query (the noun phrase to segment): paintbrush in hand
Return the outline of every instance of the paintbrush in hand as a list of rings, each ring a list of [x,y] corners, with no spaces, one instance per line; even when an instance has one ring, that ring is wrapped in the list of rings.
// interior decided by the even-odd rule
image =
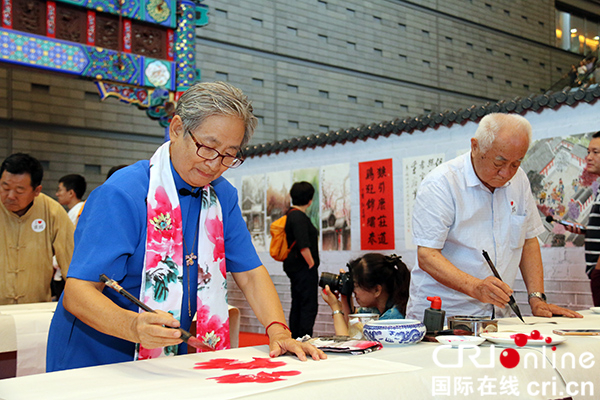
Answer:
[[[132,295],[124,289],[115,281],[109,278],[104,274],[100,274],[100,281],[104,282],[108,286],[116,291],[145,311],[155,313],[155,311],[144,303]],[[184,342],[196,348],[201,349],[207,351],[212,351],[216,350],[212,348],[203,343],[189,332],[181,328],[173,328],[165,326],[167,328],[180,330],[181,334],[180,338]]]
[[[502,281],[502,279],[499,274],[491,260],[488,254],[485,250],[482,250],[483,257],[484,257],[493,273],[495,277],[501,281]],[[511,308],[523,323],[525,323],[525,322],[522,316],[519,308],[513,296],[511,294],[508,303]]]

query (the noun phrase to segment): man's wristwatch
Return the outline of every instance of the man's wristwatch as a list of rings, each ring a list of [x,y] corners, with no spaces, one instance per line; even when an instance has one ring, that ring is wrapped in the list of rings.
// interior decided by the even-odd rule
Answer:
[[[545,302],[547,301],[546,295],[544,293],[540,292],[533,292],[528,294],[528,300],[532,299],[533,298],[537,298]]]

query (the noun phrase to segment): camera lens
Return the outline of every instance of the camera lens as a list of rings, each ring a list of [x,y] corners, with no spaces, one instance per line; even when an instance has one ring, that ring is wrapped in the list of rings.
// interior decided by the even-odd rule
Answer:
[[[328,285],[332,291],[337,291],[339,288],[339,275],[333,274],[334,273],[323,272],[320,277],[319,284],[320,287],[325,288],[326,285]]]

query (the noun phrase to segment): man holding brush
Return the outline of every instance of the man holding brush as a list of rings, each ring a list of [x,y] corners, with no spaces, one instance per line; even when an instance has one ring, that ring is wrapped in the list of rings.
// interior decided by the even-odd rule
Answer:
[[[547,303],[544,295],[543,268],[537,235],[544,231],[525,173],[519,168],[531,142],[531,126],[525,118],[510,114],[489,114],[482,119],[471,142],[471,151],[439,166],[425,177],[418,191],[413,212],[413,238],[417,247],[417,265],[412,268],[410,297],[407,308],[407,318],[422,318],[425,309],[430,306],[426,296],[440,296],[447,317],[461,315],[504,317],[510,315],[507,307],[518,270],[520,270],[529,294],[529,302],[534,316],[550,317],[554,314],[580,318],[578,313]],[[482,255],[482,250],[488,253],[502,280],[494,277],[488,264]]]
[[[326,357],[321,351],[292,339],[274,285],[252,246],[250,236],[238,206],[237,192],[221,175],[229,168],[235,168],[243,162],[242,149],[248,142],[257,124],[249,100],[239,90],[225,83],[198,83],[181,96],[169,128],[170,140],[159,148],[149,161],[142,161],[120,170],[90,195],[78,224],[75,249],[64,293],[60,300],[49,332],[46,370],[53,371],[186,353],[179,328],[189,331],[193,316],[197,313],[197,335],[202,344],[216,350],[229,348],[229,336],[226,271],[231,273],[270,338],[270,355],[274,357],[291,351],[304,361],[308,353],[315,361]],[[114,281],[154,312],[140,312],[137,305],[100,281],[101,274]]]

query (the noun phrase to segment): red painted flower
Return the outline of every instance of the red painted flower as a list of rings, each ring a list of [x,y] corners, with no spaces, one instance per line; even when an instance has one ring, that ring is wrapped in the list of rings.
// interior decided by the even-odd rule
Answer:
[[[156,190],[155,196],[156,206],[153,208],[149,202],[148,209],[148,236],[151,241],[161,242],[163,238],[170,239],[180,242],[182,237],[181,226],[182,227],[180,205],[173,209],[165,190],[161,185]]]
[[[182,246],[177,244],[182,242],[182,227],[180,205],[171,211],[171,204],[163,187],[158,187],[155,194],[156,206],[152,207],[149,203],[148,212],[147,233],[148,237],[147,248],[147,266],[152,267],[156,266],[160,261],[168,257],[180,263],[183,261]]]
[[[214,248],[213,257],[214,261],[220,261],[220,270],[223,276],[226,277],[226,269],[225,252],[224,243],[223,226],[222,222],[217,217],[206,220],[207,235],[210,241],[214,244]]]
[[[217,350],[226,349],[230,349],[229,324],[229,320],[227,319],[223,322],[218,315],[214,315],[210,316],[210,307],[201,303],[199,298],[198,301],[197,328],[197,336],[201,341]]]

